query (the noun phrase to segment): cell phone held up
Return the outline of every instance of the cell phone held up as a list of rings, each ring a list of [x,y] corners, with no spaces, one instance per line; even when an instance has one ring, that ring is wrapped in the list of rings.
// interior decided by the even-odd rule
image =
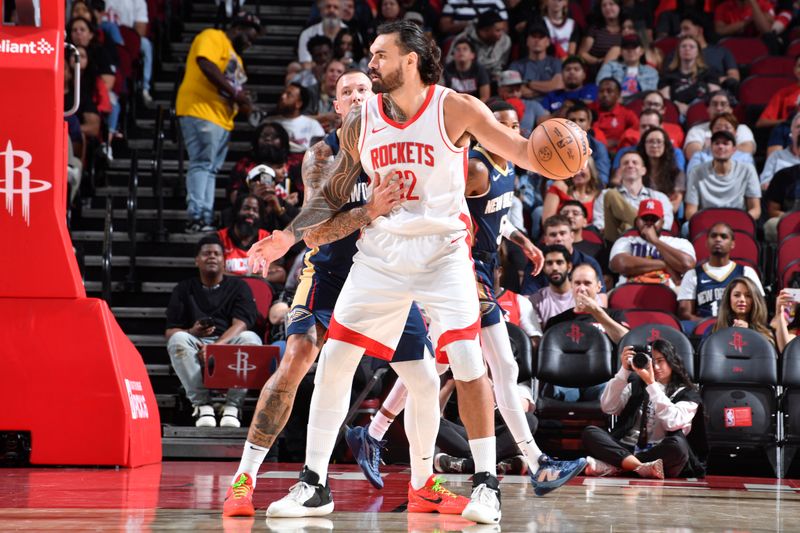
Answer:
[[[215,323],[213,319],[209,317],[205,317],[198,320],[199,325],[205,329],[207,329],[213,327],[215,327]]]
[[[267,165],[263,164],[260,164],[253,167],[247,174],[246,181],[248,187],[252,187],[256,183],[260,183],[269,186],[274,185],[276,175],[274,169]]]

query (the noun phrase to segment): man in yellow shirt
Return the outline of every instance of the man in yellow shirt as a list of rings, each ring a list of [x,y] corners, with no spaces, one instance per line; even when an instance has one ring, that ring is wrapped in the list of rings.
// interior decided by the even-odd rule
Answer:
[[[178,91],[176,109],[189,159],[186,182],[188,201],[188,219],[186,231],[190,233],[213,231],[213,212],[216,173],[224,162],[234,118],[238,112],[249,114],[251,107],[250,96],[242,87],[247,80],[241,56],[263,30],[258,18],[251,14],[243,12],[233,18],[227,31],[208,28],[196,36],[189,51],[184,78]]]

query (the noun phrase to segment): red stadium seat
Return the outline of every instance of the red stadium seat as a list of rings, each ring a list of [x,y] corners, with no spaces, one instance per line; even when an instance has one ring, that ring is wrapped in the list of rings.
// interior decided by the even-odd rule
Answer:
[[[254,331],[262,336],[267,332],[269,311],[273,300],[273,292],[269,283],[261,277],[242,277],[241,279],[247,283],[251,290],[256,306],[257,313]]]
[[[753,37],[728,37],[720,41],[719,44],[731,51],[738,65],[748,65],[758,58],[762,56],[768,55],[769,51],[764,43],[761,39]]]
[[[665,107],[662,121],[675,124],[679,123],[680,118],[680,114],[674,103],[670,100],[665,100]],[[643,107],[643,100],[640,98],[635,98],[627,106],[630,110],[638,116],[640,115]]]
[[[675,314],[677,309],[677,297],[675,292],[665,285],[657,284],[626,283],[612,290],[609,295],[609,307],[613,309],[626,310],[656,310]]]
[[[739,92],[740,104],[744,106],[766,106],[772,96],[777,90],[797,82],[794,77],[778,76],[765,76],[757,75],[749,77],[742,82],[739,88]]]
[[[760,252],[758,244],[750,233],[739,230],[734,230],[735,238],[735,246],[731,252],[731,257],[734,261],[747,263],[750,265],[759,265]],[[696,259],[698,264],[708,259],[709,252],[706,246],[707,238],[707,231],[703,231],[695,236],[692,241],[696,255]]]
[[[692,335],[700,337],[709,329],[713,326],[716,321],[716,317],[709,317],[698,324],[693,331]]]
[[[786,279],[786,272],[788,268],[800,258],[800,234],[794,234],[785,238],[780,244],[778,248],[777,269],[778,280],[782,280]]]
[[[596,232],[586,228],[582,229],[582,239],[593,244],[597,244],[604,245],[604,241],[602,237],[596,233]]]
[[[793,58],[800,54],[800,38],[797,38],[790,42],[786,55]]]
[[[793,211],[786,214],[779,222],[777,230],[777,242],[780,243],[787,237],[794,233],[800,233],[800,211]]]
[[[656,40],[653,45],[661,51],[665,59],[669,57],[670,55],[675,49],[679,41],[677,37],[667,36]]]
[[[750,65],[749,70],[750,75],[786,76],[791,75],[795,62],[793,57],[789,56],[766,56],[757,59]]]
[[[735,230],[741,230],[754,236],[756,228],[755,223],[748,213],[742,209],[726,208],[707,208],[696,212],[689,222],[689,235],[691,240],[700,233],[708,231],[716,222],[726,222]]]
[[[800,259],[796,259],[790,262],[785,268],[780,278],[780,284],[781,288],[785,287],[789,287],[792,277],[796,274],[800,274]]]
[[[708,109],[704,101],[698,101],[690,106],[687,111],[686,122],[686,127],[687,129],[699,123],[705,122],[710,120]]]
[[[658,324],[665,325],[681,332],[681,326],[679,320],[671,313],[653,310],[625,310],[625,318],[630,330],[645,324]]]

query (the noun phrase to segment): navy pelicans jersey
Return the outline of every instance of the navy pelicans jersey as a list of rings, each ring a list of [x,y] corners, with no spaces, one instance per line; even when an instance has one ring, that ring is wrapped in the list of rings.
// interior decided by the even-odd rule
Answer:
[[[696,277],[695,299],[696,303],[696,314],[701,317],[716,317],[718,313],[719,305],[725,290],[728,285],[733,279],[744,276],[744,266],[732,262],[733,267],[725,278],[718,278],[706,271],[707,263],[695,267]]]
[[[487,151],[477,144],[474,149],[469,152],[469,158],[479,160],[487,167],[489,176],[489,187],[487,191],[477,196],[470,196],[466,199],[475,233],[473,237],[473,252],[478,251],[490,254],[496,254],[501,240],[500,231],[502,221],[507,215],[511,207],[514,193],[515,173],[513,165],[503,162],[503,166],[492,160]]]
[[[464,197],[466,178],[467,148],[454,146],[445,131],[443,111],[444,100],[451,90],[438,85],[430,85],[427,90],[426,99],[415,115],[402,124],[385,115],[383,108],[383,93],[369,98],[362,107],[362,116],[359,146],[363,170],[369,177],[379,174],[382,180],[396,177],[401,183],[404,201],[387,216],[379,217],[371,224],[371,228],[402,236],[445,235],[467,230],[469,219]]]
[[[315,273],[332,276],[344,283],[352,265],[353,257],[357,251],[356,244],[360,231],[358,230],[346,237],[310,250],[305,257],[306,266],[313,266]],[[339,211],[344,212],[365,204],[367,200],[368,179],[366,174],[362,173],[357,180],[348,202]],[[334,157],[338,154],[340,147],[338,137],[335,130],[326,135],[324,142],[330,147]]]

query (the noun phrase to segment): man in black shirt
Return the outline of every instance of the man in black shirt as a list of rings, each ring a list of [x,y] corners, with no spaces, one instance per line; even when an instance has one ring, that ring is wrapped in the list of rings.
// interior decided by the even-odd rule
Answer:
[[[490,86],[490,79],[488,71],[476,61],[477,54],[475,46],[470,40],[464,38],[456,41],[453,45],[453,60],[445,66],[443,73],[444,79],[444,85],[460,93],[469,94],[486,102],[491,95]]]
[[[172,364],[194,408],[197,427],[215,427],[217,423],[209,392],[203,385],[202,369],[205,361],[205,347],[209,344],[261,345],[261,339],[253,332],[248,330],[255,323],[256,309],[252,293],[245,282],[235,277],[224,277],[223,247],[218,237],[214,235],[202,238],[198,244],[195,260],[200,276],[182,281],[174,288],[166,311],[167,317],[166,331],[167,347]],[[246,394],[246,389],[229,389],[219,426],[240,427],[239,410]]]
[[[794,165],[783,169],[775,173],[764,195],[766,201],[768,220],[765,225],[765,235],[767,239],[777,243],[777,227],[781,218],[788,212],[800,209],[800,165]]]

